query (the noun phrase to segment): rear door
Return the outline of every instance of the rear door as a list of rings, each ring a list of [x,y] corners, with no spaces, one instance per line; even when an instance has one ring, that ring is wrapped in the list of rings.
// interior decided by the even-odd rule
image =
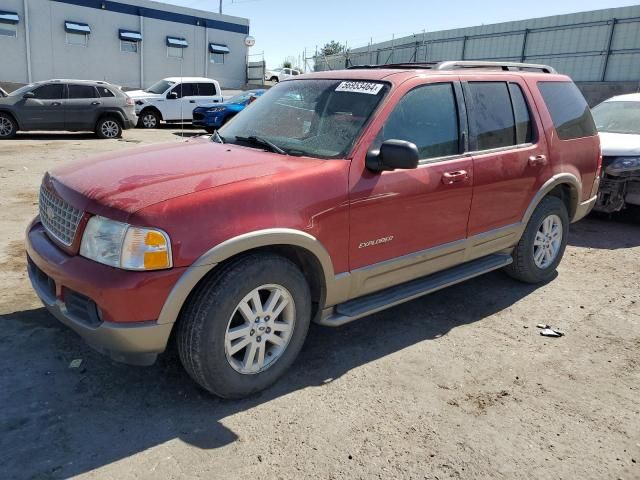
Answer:
[[[64,103],[65,115],[65,128],[68,130],[93,130],[95,127],[102,108],[102,101],[95,86],[83,84],[73,84],[71,83],[67,85],[67,98]]]
[[[473,199],[469,221],[469,237],[520,222],[533,196],[540,186],[549,168],[546,138],[526,84],[517,76],[501,75],[499,82],[494,75],[463,83],[469,121],[470,139],[470,149],[473,155],[474,180]]]
[[[25,99],[21,101],[19,107],[21,119],[25,129],[60,130],[64,129],[65,122],[63,105],[64,85],[60,83],[54,83],[41,86],[33,90],[35,97]]]
[[[213,103],[218,103],[221,99],[220,92],[218,92],[214,83],[204,82],[196,83],[197,89],[195,92],[196,96],[190,98],[189,100],[193,107],[194,108],[201,105]]]

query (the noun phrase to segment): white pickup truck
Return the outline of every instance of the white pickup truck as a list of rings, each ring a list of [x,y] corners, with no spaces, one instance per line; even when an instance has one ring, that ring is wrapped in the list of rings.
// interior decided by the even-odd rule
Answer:
[[[192,111],[199,105],[222,102],[223,99],[219,83],[215,80],[199,77],[169,77],[157,82],[145,90],[137,90],[126,92],[130,97],[134,99],[136,112],[138,116],[138,128],[157,128],[161,121],[174,122],[187,122],[192,120]]]

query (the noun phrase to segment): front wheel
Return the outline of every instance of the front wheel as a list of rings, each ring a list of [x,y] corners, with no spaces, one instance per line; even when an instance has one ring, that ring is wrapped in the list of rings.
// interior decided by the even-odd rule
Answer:
[[[276,381],[291,366],[302,347],[308,331],[311,313],[310,291],[305,278],[296,265],[286,258],[275,255],[250,255],[231,262],[219,272],[215,271],[195,291],[179,321],[177,335],[178,349],[182,364],[193,379],[213,394],[226,398],[240,398],[264,389]]]
[[[153,110],[145,110],[139,115],[138,126],[140,128],[150,129],[157,128],[160,124],[160,118],[158,114]]]
[[[536,208],[529,221],[522,236],[513,253],[513,263],[504,269],[512,278],[528,283],[539,283],[551,279],[564,253],[567,243],[569,227],[569,217],[564,203],[559,198],[550,196],[544,198]]]

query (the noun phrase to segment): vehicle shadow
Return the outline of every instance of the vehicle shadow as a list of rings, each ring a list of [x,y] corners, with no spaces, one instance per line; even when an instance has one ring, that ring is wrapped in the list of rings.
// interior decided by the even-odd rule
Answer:
[[[65,478],[81,474],[141,452],[176,438],[200,449],[210,450],[226,446],[247,435],[245,431],[233,431],[222,424],[225,418],[302,389],[321,388],[353,369],[423,341],[436,341],[458,326],[478,322],[508,307],[534,291],[538,287],[515,282],[498,271],[335,329],[313,325],[303,351],[291,371],[269,390],[247,399],[231,401],[214,398],[192,382],[172,354],[163,357],[153,367],[139,368],[114,363],[85,346],[75,334],[61,325],[43,309],[28,310],[0,316],[3,327],[0,361],[6,369],[0,378],[0,460],[5,478]],[[83,359],[81,368],[68,368],[72,359]]]
[[[197,131],[179,131],[173,132],[173,135],[185,138],[189,138],[201,136],[209,136],[211,135],[203,131],[199,130]]]
[[[632,248],[640,246],[640,221],[632,216],[628,215],[616,215],[612,217],[604,215],[591,213],[588,217],[570,226],[568,244],[572,246],[579,247],[612,250],[626,248]]]
[[[10,140],[83,140],[99,140],[99,139],[94,132],[35,132],[32,131],[28,132],[19,132]]]

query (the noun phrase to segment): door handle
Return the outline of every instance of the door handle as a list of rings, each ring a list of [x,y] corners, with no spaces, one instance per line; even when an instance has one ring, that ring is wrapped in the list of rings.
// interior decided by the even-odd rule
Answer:
[[[533,155],[535,156],[530,156],[528,160],[530,166],[541,166],[546,164],[547,162],[547,157],[544,155]]]
[[[59,106],[62,104],[59,102],[53,102],[52,101],[51,106]]]
[[[196,103],[195,100],[190,100],[189,103]]]
[[[92,105],[100,105],[101,103],[102,102],[95,101],[90,104]]]
[[[454,183],[466,181],[469,177],[468,171],[464,170],[459,170],[461,171],[447,172],[442,175],[442,181],[445,185],[449,185]]]

